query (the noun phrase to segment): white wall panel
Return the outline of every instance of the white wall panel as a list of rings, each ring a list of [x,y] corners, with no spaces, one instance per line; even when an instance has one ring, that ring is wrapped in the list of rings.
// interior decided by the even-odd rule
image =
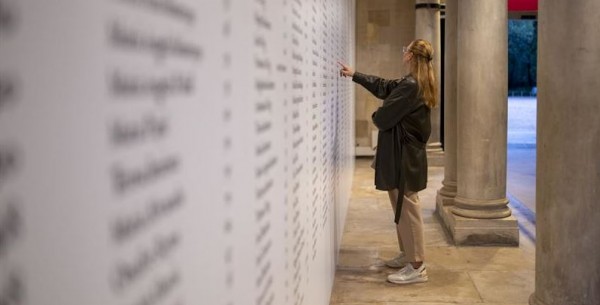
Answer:
[[[174,0],[40,1],[0,0],[0,304],[68,305],[241,304],[328,304],[352,179],[354,143],[354,92],[350,80],[339,78],[336,61],[354,63],[354,0],[233,0],[211,1]]]

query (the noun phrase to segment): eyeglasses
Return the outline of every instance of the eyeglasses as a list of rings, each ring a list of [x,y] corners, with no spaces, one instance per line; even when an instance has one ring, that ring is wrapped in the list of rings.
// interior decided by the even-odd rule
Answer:
[[[409,47],[405,46],[404,45],[402,49],[403,53],[405,53],[410,52],[410,51]]]

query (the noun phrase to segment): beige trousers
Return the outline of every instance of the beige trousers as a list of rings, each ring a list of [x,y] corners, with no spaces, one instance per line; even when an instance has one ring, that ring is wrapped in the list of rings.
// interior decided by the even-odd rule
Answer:
[[[420,262],[424,261],[424,244],[423,221],[419,197],[417,192],[405,191],[403,198],[402,210],[399,222],[396,227],[400,251],[405,253],[406,257],[409,262]],[[399,192],[397,188],[388,192],[392,208],[395,214],[397,198]]]

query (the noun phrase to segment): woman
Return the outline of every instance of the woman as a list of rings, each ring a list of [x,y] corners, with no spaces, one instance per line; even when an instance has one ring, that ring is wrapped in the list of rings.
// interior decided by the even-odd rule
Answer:
[[[387,267],[401,268],[398,272],[388,275],[388,281],[400,284],[424,282],[428,280],[424,262],[423,223],[419,198],[417,192],[426,188],[427,176],[427,163],[425,147],[431,133],[430,110],[437,106],[437,90],[432,62],[433,58],[433,49],[430,43],[419,38],[403,49],[403,63],[410,73],[398,80],[387,80],[353,71],[350,67],[340,63],[342,67],[340,74],[346,77],[352,77],[353,81],[361,85],[378,98],[383,99],[383,104],[372,115],[373,122],[378,129],[378,146],[375,157],[375,189],[388,191],[394,213],[400,253],[396,258],[386,262]],[[401,199],[399,194],[403,194]]]

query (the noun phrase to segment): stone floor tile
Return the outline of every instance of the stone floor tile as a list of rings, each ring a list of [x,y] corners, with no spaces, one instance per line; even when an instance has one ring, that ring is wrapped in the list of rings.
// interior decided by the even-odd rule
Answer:
[[[529,298],[535,287],[534,283],[535,271],[468,271],[471,277],[484,302],[500,302],[527,303]]]
[[[359,232],[345,232],[345,233],[342,239],[342,246],[367,247],[390,247],[397,245],[397,237],[395,232],[391,229],[388,233],[374,232],[363,231]]]
[[[487,271],[502,271],[525,270],[535,270],[535,257],[525,254],[521,248],[517,247],[458,247],[458,251],[468,264],[465,266],[466,270]]]
[[[427,222],[424,226],[424,242],[426,247],[437,246],[453,246],[452,240],[447,234],[442,226],[438,223],[427,224]]]
[[[344,247],[340,249],[340,257],[337,266],[337,270],[346,270],[369,271],[378,270],[384,268],[384,263],[382,259],[380,254],[380,250],[375,247],[363,248],[355,247],[357,248],[350,248]]]
[[[481,302],[480,296],[468,274],[464,272],[437,270],[428,270],[429,282],[407,285],[396,285],[386,281],[387,275],[395,271],[383,268],[381,271],[360,273],[355,271],[338,270],[330,303],[355,303],[364,304],[380,302],[412,302],[412,304],[420,304],[420,302],[434,302],[475,303]]]
[[[455,247],[427,247],[425,255],[426,255],[426,262],[428,270],[435,269],[447,270],[460,271],[464,271],[464,267],[466,264],[466,262]]]
[[[392,235],[392,237],[396,236],[395,227],[387,222],[379,222],[371,220],[363,219],[358,220],[354,219],[346,222],[347,234],[360,233],[367,233],[373,235]]]

